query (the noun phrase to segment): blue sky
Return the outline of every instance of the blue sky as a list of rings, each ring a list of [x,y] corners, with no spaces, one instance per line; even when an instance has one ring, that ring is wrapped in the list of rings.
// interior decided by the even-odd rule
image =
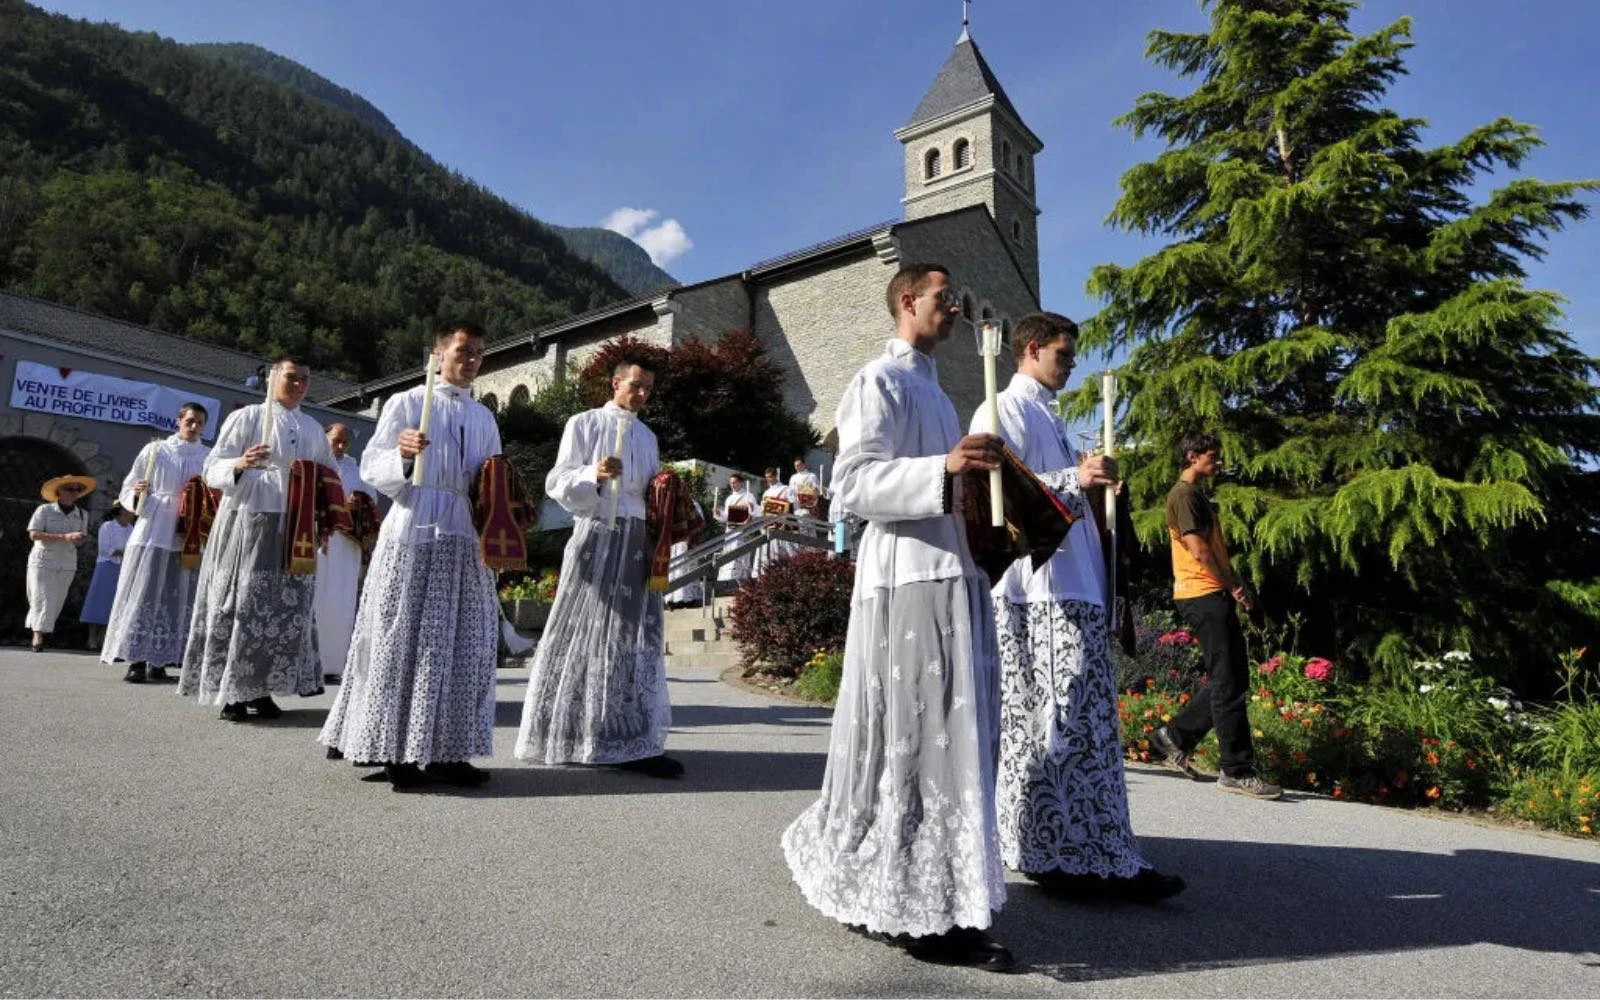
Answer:
[[[650,225],[676,222],[653,239],[669,270],[684,282],[713,277],[901,214],[902,154],[891,132],[905,122],[960,34],[960,0],[584,0],[574,3],[507,0],[45,0],[45,8],[189,41],[249,41],[291,57],[373,102],[418,146],[548,222],[594,226],[623,208],[655,213]],[[974,0],[972,33],[1013,101],[1047,146],[1037,161],[1044,304],[1080,319],[1095,309],[1082,290],[1089,269],[1098,262],[1131,262],[1153,245],[1103,226],[1123,171],[1159,150],[1110,125],[1144,91],[1188,88],[1143,60],[1144,35],[1152,28],[1192,29],[1205,23],[1198,3],[1181,0]],[[1524,169],[1545,180],[1600,176],[1600,74],[1592,43],[1600,34],[1600,2],[1577,0],[1377,0],[1359,12],[1354,27],[1365,32],[1406,13],[1414,17],[1414,48],[1387,104],[1433,122],[1429,139],[1442,142],[1502,114],[1540,126],[1548,144]],[[1600,354],[1600,222],[1586,221],[1553,238],[1546,263],[1532,265],[1532,282],[1570,298],[1568,327],[1587,354]]]

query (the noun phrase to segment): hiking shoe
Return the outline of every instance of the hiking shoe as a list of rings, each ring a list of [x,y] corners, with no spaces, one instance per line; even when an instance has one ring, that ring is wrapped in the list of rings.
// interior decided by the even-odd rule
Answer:
[[[1162,726],[1151,732],[1149,739],[1151,747],[1159,756],[1158,763],[1196,780],[1201,780],[1203,776],[1193,765],[1191,755],[1181,749],[1166,727]]]
[[[1281,798],[1283,792],[1281,787],[1265,782],[1258,775],[1236,776],[1222,775],[1217,782],[1218,789],[1231,793],[1264,800],[1275,800]]]

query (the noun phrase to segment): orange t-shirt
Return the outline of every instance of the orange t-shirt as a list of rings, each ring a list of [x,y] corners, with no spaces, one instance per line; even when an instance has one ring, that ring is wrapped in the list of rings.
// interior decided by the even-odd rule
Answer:
[[[1165,505],[1165,519],[1170,541],[1175,599],[1197,598],[1226,589],[1224,584],[1190,553],[1181,540],[1184,534],[1198,534],[1207,542],[1216,560],[1225,571],[1232,572],[1217,512],[1206,496],[1195,486],[1181,480],[1169,492]]]

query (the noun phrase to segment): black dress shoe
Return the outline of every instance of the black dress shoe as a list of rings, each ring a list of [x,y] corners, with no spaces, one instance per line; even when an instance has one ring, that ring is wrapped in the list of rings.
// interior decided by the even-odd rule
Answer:
[[[224,705],[219,716],[222,720],[233,722],[246,722],[249,717],[247,705],[242,703],[231,703]]]
[[[459,787],[477,787],[489,781],[491,776],[489,771],[475,766],[468,762],[439,762],[426,765],[423,770],[428,778],[441,783]]]
[[[619,769],[658,778],[679,778],[684,772],[684,767],[681,762],[665,754],[650,757],[612,765]]]
[[[170,681],[171,679],[162,666],[156,666],[154,667],[149,667],[146,672],[147,678],[150,682],[165,683]]]
[[[146,668],[145,663],[131,663],[126,671],[123,680],[128,683],[133,684],[145,684],[147,679]]]
[[[1069,874],[1058,871],[1024,874],[1051,894],[1060,898],[1075,901],[1151,903],[1167,899],[1185,890],[1187,884],[1180,877],[1167,875],[1148,868],[1131,877],[1108,878],[1090,874]]]
[[[283,713],[282,709],[274,702],[270,696],[263,696],[248,703],[249,707],[254,710],[259,717],[267,719],[279,718]]]
[[[942,934],[910,938],[904,947],[907,953],[918,960],[936,964],[961,966],[999,973],[1009,973],[1017,970],[1016,960],[1009,950],[976,928],[956,927]]]
[[[420,768],[414,763],[391,764],[385,766],[385,774],[394,792],[401,793],[417,792],[423,790],[426,780]]]
[[[344,759],[344,754],[338,748],[329,746],[326,751],[326,759],[335,761]]]
[[[325,686],[337,685],[341,683],[341,675],[328,673],[323,674],[323,682]]]

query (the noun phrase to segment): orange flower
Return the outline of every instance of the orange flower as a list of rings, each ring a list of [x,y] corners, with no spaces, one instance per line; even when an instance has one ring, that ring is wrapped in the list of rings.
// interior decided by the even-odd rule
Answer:
[[[1179,693],[1179,700],[1180,704],[1187,704],[1191,700],[1191,696],[1187,692]]]
[[[1332,797],[1335,799],[1341,799],[1345,797],[1345,792],[1342,786],[1336,786],[1332,791]]]
[[[1441,789],[1437,786],[1431,786],[1425,794],[1428,799],[1438,799],[1442,794]]]
[[[1428,764],[1435,765],[1439,764],[1440,759],[1436,753],[1430,751],[1424,756]]]

